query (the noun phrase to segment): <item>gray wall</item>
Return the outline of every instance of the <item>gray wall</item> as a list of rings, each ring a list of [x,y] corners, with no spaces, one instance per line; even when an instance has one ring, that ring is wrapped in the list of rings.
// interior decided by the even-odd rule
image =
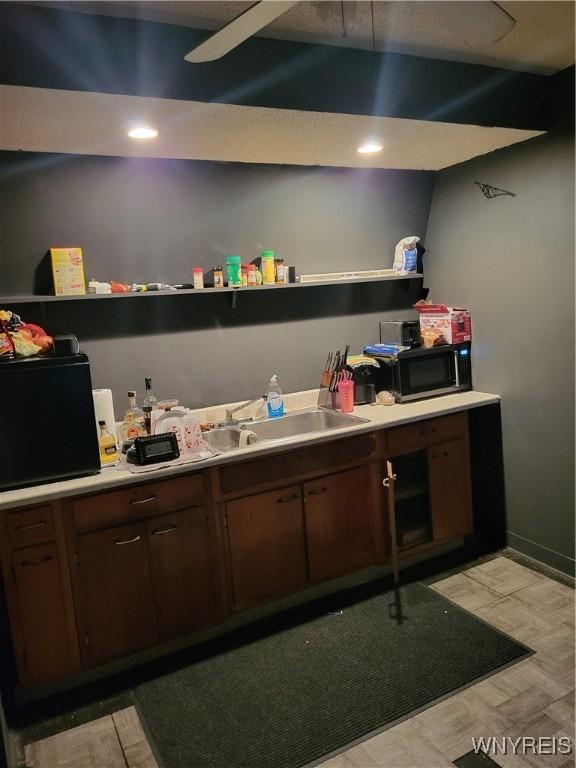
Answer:
[[[432,298],[471,307],[473,323],[473,372],[476,389],[501,394],[509,545],[565,571],[571,571],[574,564],[574,132],[559,131],[440,172],[436,182],[427,233],[427,272]],[[485,199],[473,181],[486,182],[517,195]]]
[[[81,245],[83,250],[87,278],[147,281],[190,282],[192,267],[198,264],[206,268],[222,261],[226,253],[236,253],[251,261],[262,248],[273,248],[301,272],[391,267],[395,243],[405,235],[425,233],[434,174],[419,172],[288,167],[0,152],[0,240],[2,264],[0,296],[32,292],[35,268],[50,245]],[[124,406],[128,388],[142,389],[143,376],[152,375],[159,396],[173,395],[194,406],[252,397],[263,391],[271,373],[277,372],[286,391],[315,387],[328,350],[349,343],[355,351],[378,338],[378,320],[385,314],[401,317],[419,296],[403,282],[299,289],[239,295],[237,309],[231,310],[229,295],[158,297],[52,303],[13,307],[28,319],[41,321],[51,333],[76,331],[91,359],[95,386],[113,388],[118,416]]]

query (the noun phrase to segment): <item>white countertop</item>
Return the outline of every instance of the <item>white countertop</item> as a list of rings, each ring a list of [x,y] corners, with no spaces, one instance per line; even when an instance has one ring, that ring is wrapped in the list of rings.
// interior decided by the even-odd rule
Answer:
[[[348,427],[308,433],[273,442],[264,442],[229,451],[197,463],[161,468],[141,474],[133,474],[119,465],[103,469],[96,475],[34,486],[23,489],[0,492],[0,509],[29,506],[57,498],[74,495],[86,494],[125,485],[140,483],[192,472],[211,466],[252,459],[266,454],[270,455],[292,449],[381,429],[499,402],[499,395],[473,391],[467,391],[410,403],[396,404],[391,406],[373,405],[356,406],[353,414],[369,421]]]

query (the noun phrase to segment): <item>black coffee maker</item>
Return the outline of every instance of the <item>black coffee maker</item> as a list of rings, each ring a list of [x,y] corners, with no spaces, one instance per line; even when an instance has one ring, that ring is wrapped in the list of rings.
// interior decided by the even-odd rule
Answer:
[[[377,365],[369,364],[361,364],[349,367],[354,384],[354,405],[370,404],[375,402],[376,396],[378,389],[380,374],[380,368],[379,364],[376,360]]]

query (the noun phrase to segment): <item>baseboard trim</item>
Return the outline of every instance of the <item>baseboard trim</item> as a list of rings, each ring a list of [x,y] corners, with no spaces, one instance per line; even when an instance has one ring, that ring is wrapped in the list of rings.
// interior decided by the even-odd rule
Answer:
[[[574,578],[576,570],[576,563],[575,559],[550,549],[530,540],[508,531],[507,534],[507,544],[509,548],[518,552],[561,573]]]

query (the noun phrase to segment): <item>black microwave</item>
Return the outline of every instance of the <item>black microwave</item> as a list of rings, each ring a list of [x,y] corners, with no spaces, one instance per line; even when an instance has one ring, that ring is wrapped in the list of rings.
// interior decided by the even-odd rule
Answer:
[[[379,356],[380,373],[378,390],[388,390],[394,395],[396,402],[408,402],[450,393],[472,389],[471,364],[471,344],[467,342],[459,344],[443,345],[430,348],[418,348],[402,351],[390,356]]]

